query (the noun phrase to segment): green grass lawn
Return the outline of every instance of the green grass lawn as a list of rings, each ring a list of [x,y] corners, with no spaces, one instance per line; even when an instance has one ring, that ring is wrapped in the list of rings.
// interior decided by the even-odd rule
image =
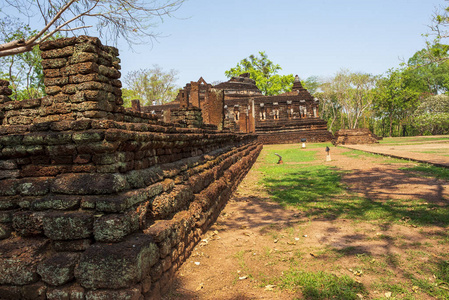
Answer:
[[[322,159],[320,152],[325,150],[326,144],[307,144],[307,150],[300,149],[299,145],[275,145],[265,146],[258,160],[257,170],[260,174],[259,184],[264,186],[271,199],[279,203],[286,208],[293,207],[312,220],[316,218],[328,220],[346,219],[355,224],[365,223],[387,228],[392,224],[409,227],[418,231],[424,228],[438,228],[446,230],[449,225],[449,205],[437,205],[420,200],[392,199],[388,200],[369,199],[351,194],[341,181],[344,171],[332,166],[321,163]],[[310,272],[297,267],[304,263],[303,256],[297,255],[289,259],[291,266],[281,277],[268,279],[264,282],[275,283],[281,288],[300,292],[305,299],[358,299],[369,296],[363,299],[385,299],[385,295],[372,295],[374,290],[390,290],[392,299],[420,299],[420,295],[437,299],[449,299],[449,254],[443,251],[436,256],[427,252],[431,240],[437,240],[440,245],[449,245],[449,234],[429,236],[429,242],[424,241],[414,244],[404,256],[399,257],[394,255],[378,256],[353,253],[354,249],[341,250],[327,249],[326,254],[329,271]],[[360,264],[360,269],[375,277],[368,287],[345,275],[337,276],[331,271],[342,269],[338,264],[340,258],[354,254]],[[428,176],[449,181],[449,169],[420,164],[414,167],[401,168],[412,177]],[[342,154],[355,159],[368,159],[381,163],[391,163],[380,156],[352,150]],[[411,245],[406,238],[380,235],[376,238],[400,245]],[[275,237],[291,235],[296,229],[292,227],[283,231],[277,228],[268,231]],[[400,276],[407,279],[406,283],[399,284],[394,280],[400,271]],[[276,164],[278,159],[274,152],[283,156],[284,164]],[[275,263],[273,254],[266,257],[268,263]],[[279,253],[276,261],[281,260]]]
[[[405,144],[419,144],[426,143],[430,141],[448,141],[449,143],[449,136],[412,136],[410,137],[386,137],[379,141],[379,144],[385,144],[389,145],[398,144],[396,145]]]

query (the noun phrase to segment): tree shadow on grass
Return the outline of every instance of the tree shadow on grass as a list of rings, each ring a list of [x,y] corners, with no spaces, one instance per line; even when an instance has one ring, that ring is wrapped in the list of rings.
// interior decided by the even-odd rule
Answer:
[[[406,222],[417,225],[431,225],[444,227],[449,225],[449,215],[448,202],[443,196],[443,182],[432,179],[412,176],[404,170],[385,169],[374,169],[367,171],[360,170],[345,174],[343,171],[325,166],[320,166],[310,170],[303,168],[286,174],[279,178],[272,176],[265,176],[263,182],[273,200],[285,206],[293,206],[304,212],[311,217],[320,217],[328,219],[345,218],[364,220],[377,220],[384,223],[399,222]],[[405,181],[408,186],[418,187],[407,192],[402,185]],[[351,189],[340,182],[343,174],[345,177],[345,181]],[[399,199],[392,199],[388,196],[392,196]],[[352,189],[360,195],[352,193]]]

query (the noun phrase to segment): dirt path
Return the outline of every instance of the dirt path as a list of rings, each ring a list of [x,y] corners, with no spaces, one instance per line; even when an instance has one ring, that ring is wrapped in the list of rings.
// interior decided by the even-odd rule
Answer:
[[[406,158],[414,161],[434,164],[435,165],[449,168],[449,140],[443,143],[442,141],[423,144],[390,145],[386,144],[358,145],[351,145],[343,146],[349,149],[353,149],[365,151],[367,152],[380,154],[398,158]]]
[[[364,257],[369,257],[374,267],[377,258],[392,258],[403,255],[414,245],[425,243],[430,254],[436,256],[442,251],[449,252],[449,245],[441,245],[428,237],[433,235],[446,236],[446,231],[440,227],[415,228],[407,225],[388,224],[379,225],[367,222],[357,222],[339,218],[332,220],[306,217],[295,209],[286,209],[271,201],[263,188],[256,185],[259,174],[254,167],[244,179],[216,222],[177,273],[173,289],[164,299],[295,299],[302,298],[300,293],[278,288],[273,284],[271,279],[280,277],[292,266],[292,262],[299,261],[295,266],[298,270],[317,271],[329,271],[338,276],[348,275],[365,286],[369,286],[376,276],[374,272],[361,275],[357,273]],[[400,164],[390,163],[388,158],[353,157],[341,154],[348,149],[332,148],[332,162],[324,162],[325,155],[315,164],[326,164],[348,171],[342,181],[348,185],[348,190],[368,198],[385,199],[421,199],[443,205],[443,199],[449,199],[449,189],[447,182],[425,177],[411,178],[401,168],[407,165],[412,166],[416,163]],[[392,293],[386,289],[379,288],[379,290],[370,290],[368,296],[359,295],[361,299],[382,299]],[[396,279],[400,282],[406,276],[400,268],[391,263],[392,272],[399,272]],[[433,299],[424,294],[418,294],[418,299]],[[425,256],[418,259],[429,259]]]

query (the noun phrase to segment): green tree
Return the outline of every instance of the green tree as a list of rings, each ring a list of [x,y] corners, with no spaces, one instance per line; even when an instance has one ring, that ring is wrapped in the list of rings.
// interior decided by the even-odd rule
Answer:
[[[408,123],[408,118],[413,112],[416,107],[417,101],[421,93],[417,88],[410,84],[410,73],[400,69],[390,69],[385,75],[377,81],[376,95],[374,105],[377,116],[384,125],[386,119],[389,126],[388,133],[389,137],[393,136],[393,125],[396,120],[398,123],[398,128],[400,128]]]
[[[355,128],[359,127],[359,123],[363,116],[371,112],[374,95],[373,91],[376,81],[376,77],[370,74],[358,73],[352,73],[347,70],[341,70],[333,77],[324,81],[320,87],[323,92],[316,94],[321,100],[322,110],[322,114],[332,118],[330,125],[331,129],[338,116],[340,117],[339,128]]]
[[[45,94],[43,80],[43,72],[41,64],[41,54],[38,47],[34,47],[31,51],[12,56],[0,57],[0,78],[8,80],[13,93],[11,97],[14,100],[21,100],[41,97]],[[37,33],[27,25],[22,23],[17,19],[7,17],[0,20],[0,42],[8,42],[19,39],[25,39]]]
[[[251,78],[255,81],[257,86],[264,95],[275,95],[286,92],[291,91],[294,80],[294,74],[284,75],[279,75],[278,72],[283,69],[278,64],[274,64],[268,57],[265,52],[260,51],[259,56],[251,55],[247,58],[245,58],[238,63],[236,67],[230,69],[225,71],[225,75],[229,78],[245,73],[249,73]]]
[[[162,104],[175,100],[178,90],[175,84],[176,78],[178,71],[172,69],[167,72],[163,71],[163,69],[157,65],[153,65],[153,68],[136,70],[138,71],[130,71],[124,78],[124,82],[126,86],[125,92],[123,96],[125,103],[135,99],[140,99],[143,105]]]
[[[317,92],[321,84],[320,80],[318,76],[310,76],[304,80],[301,80],[301,83],[304,88],[305,88],[313,95]]]
[[[75,34],[79,32],[88,34],[91,29],[101,38],[115,42],[120,38],[124,39],[130,45],[151,41],[159,35],[152,31],[157,21],[161,21],[164,17],[169,16],[181,6],[184,0],[154,0],[150,1],[132,0],[15,0],[1,0],[0,5],[0,12],[7,16],[11,15],[22,16],[29,21],[27,25],[36,30],[32,36],[19,38],[0,44],[0,57],[22,53],[30,51],[37,45],[58,33],[70,33]]]
[[[434,95],[426,98],[422,101],[416,110],[413,116],[413,120],[414,124],[420,134],[425,135],[432,134],[430,135],[441,134],[449,134],[449,95]]]
[[[326,81],[320,85],[320,92],[315,93],[314,96],[320,100],[320,113],[322,118],[328,121],[328,129],[330,132],[334,132],[342,127],[338,123],[338,118],[341,114],[341,107],[340,103],[337,98],[337,94],[335,93],[334,86],[330,80]]]
[[[414,85],[417,90],[434,94],[444,93],[449,91],[449,61],[434,62],[434,56],[430,56],[428,49],[423,49],[416,52],[408,61],[409,70],[407,71],[410,83],[408,84]],[[449,45],[435,44],[433,47],[439,51],[438,57],[443,57],[448,55]]]

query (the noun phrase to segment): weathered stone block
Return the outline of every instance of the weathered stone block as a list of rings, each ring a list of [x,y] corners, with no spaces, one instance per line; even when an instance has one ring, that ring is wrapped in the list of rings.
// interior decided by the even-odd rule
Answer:
[[[61,69],[61,72],[63,76],[68,76],[73,75],[80,74],[99,73],[98,64],[94,62],[83,62],[85,63],[81,63],[67,66]]]
[[[49,96],[55,95],[61,92],[62,90],[63,89],[59,86],[47,86],[49,87],[45,87],[45,91],[47,95],[51,95]]]
[[[68,84],[68,77],[56,77],[52,78],[45,78],[44,81],[44,85],[47,86],[62,86]]]
[[[16,210],[10,210],[4,211],[0,210],[0,223],[12,223],[12,218],[14,213],[18,211]]]
[[[119,153],[115,152],[116,153],[107,153],[95,155],[93,156],[92,160],[95,164],[104,165],[114,164],[120,161]]]
[[[57,145],[62,144],[66,145],[71,143],[72,139],[72,134],[69,132],[49,132],[45,137],[44,139],[47,144],[50,145]]]
[[[132,220],[130,216],[124,215],[113,214],[111,215],[105,215],[95,220],[94,225],[94,236],[97,241],[104,242],[118,242],[122,240],[125,236],[129,235],[138,224],[131,224]],[[134,220],[135,223],[138,220]]]
[[[1,224],[0,222],[0,240],[4,239],[9,238],[12,232],[12,226],[9,224]]]
[[[78,251],[85,251],[92,243],[93,242],[89,239],[78,239],[80,240],[59,241],[53,241],[53,246],[56,251],[62,252],[66,252],[71,251],[69,252]]]
[[[124,175],[118,174],[105,174],[93,173],[91,174],[62,174],[57,176],[51,186],[51,191],[55,193],[84,195],[85,194],[113,194],[129,188]]]
[[[22,291],[23,289],[22,295],[23,299],[30,300],[45,300],[46,298],[47,287],[44,283],[40,282],[37,283],[23,286]]]
[[[0,181],[0,196],[11,196],[16,195],[17,191],[17,186],[19,182],[19,180],[15,179],[6,179]],[[0,206],[1,208],[1,204]]]
[[[75,48],[72,46],[65,46],[67,47],[57,49],[47,50],[42,52],[41,55],[45,62],[48,58],[55,58],[72,56],[74,52]]]
[[[19,236],[32,236],[39,235],[43,234],[43,220],[45,213],[43,212],[20,211],[13,214],[13,227]]]
[[[22,179],[18,185],[17,190],[21,195],[26,196],[34,196],[45,195],[49,193],[50,188],[50,184],[52,180],[52,178],[44,177],[36,177],[34,178],[30,178]]]
[[[57,286],[62,285],[71,281],[74,277],[74,271],[75,267],[79,260],[79,254],[73,253],[58,253],[40,262],[37,268],[37,272],[41,277],[44,282],[53,286]]]
[[[172,230],[172,222],[168,220],[158,220],[150,227],[144,230],[144,234],[151,236],[157,243],[161,242],[169,237]]]
[[[60,69],[59,68],[55,69],[50,69],[44,68],[43,72],[45,77],[48,78],[56,77],[60,77],[61,75]],[[48,63],[47,66],[49,66]]]
[[[44,253],[49,243],[49,241],[45,239],[29,239],[16,238],[12,239],[4,240],[0,243],[0,253],[2,254],[0,260],[0,284],[17,285],[24,285],[33,283],[38,281],[39,277],[36,271],[37,264],[45,257]]]
[[[19,206],[20,197],[18,196],[6,196],[4,197],[0,197],[0,209],[3,210],[18,208]]]
[[[55,212],[57,211],[48,213],[43,220],[43,226],[44,232],[46,236],[53,240],[72,240],[89,238],[92,234],[93,224],[94,219],[92,213],[82,212]]]
[[[46,295],[46,299],[49,300],[85,300],[85,292],[84,288],[83,288],[77,284],[71,284],[73,285],[69,285],[62,287],[48,288]]]
[[[134,300],[143,300],[143,296],[141,292],[140,288],[132,288],[124,290],[119,290],[113,291],[115,290],[93,291],[88,291],[86,294],[86,300],[107,300],[111,299]]]
[[[43,198],[35,200],[31,204],[31,208],[38,211],[41,210],[48,210],[52,209],[59,210],[73,210],[79,207],[81,200],[81,196],[61,195],[50,195]]]
[[[163,273],[162,263],[160,261],[157,263],[151,268],[150,275],[152,279],[152,282],[154,282],[160,279]]]
[[[121,73],[117,70],[115,68],[111,68],[101,65],[99,67],[99,73],[109,78],[116,79],[120,78],[121,77]]]
[[[77,144],[86,143],[98,142],[103,140],[104,138],[104,132],[100,131],[86,131],[82,132],[78,132],[74,133],[72,137],[74,142]]]
[[[75,55],[71,56],[69,59],[69,63],[71,64],[75,64],[85,62],[97,62],[98,58],[98,54],[94,53],[82,52],[75,51]]]
[[[89,247],[82,255],[80,262],[75,271],[75,276],[82,286],[86,288],[93,289],[109,288],[113,287],[117,289],[124,288],[139,282],[147,275],[152,265],[156,263],[159,255],[157,247],[151,238],[142,234],[137,234],[127,238],[122,242],[110,244],[97,243]]]
[[[109,212],[122,212],[126,210],[136,204],[144,202],[149,200],[153,197],[159,194],[163,191],[163,187],[161,183],[156,183],[146,188],[127,192],[119,196],[107,198],[99,198],[96,204],[96,208],[98,211]]]
[[[12,170],[17,168],[17,164],[15,160],[4,160],[0,161],[0,169],[3,170]]]
[[[154,200],[152,204],[152,210],[154,218],[159,219],[163,219],[174,213],[184,207],[194,199],[194,196],[191,188],[187,185],[181,185],[175,187],[172,192],[168,194],[164,194],[157,196]]]
[[[5,300],[14,300],[21,299],[23,298],[22,294],[22,290],[21,286],[1,286],[0,284],[0,299]]]
[[[77,145],[77,149],[79,154],[95,154],[113,152],[117,150],[120,144],[121,143],[117,141],[115,142],[102,141],[100,142],[84,144]]]

